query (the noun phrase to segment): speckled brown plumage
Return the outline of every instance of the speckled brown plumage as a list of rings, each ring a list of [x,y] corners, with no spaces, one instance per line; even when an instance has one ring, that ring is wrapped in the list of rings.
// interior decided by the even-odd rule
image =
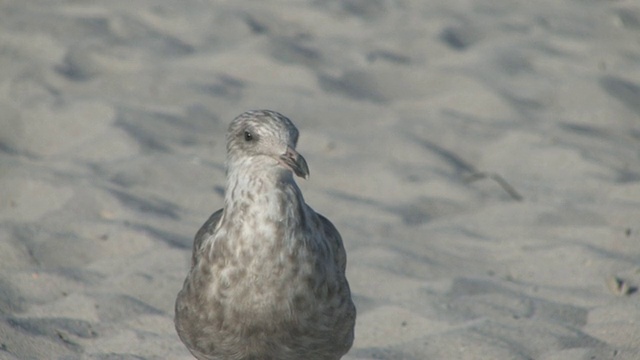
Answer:
[[[292,175],[307,177],[309,173],[306,161],[296,151],[298,131],[288,118],[276,112],[263,110],[246,112],[232,121],[227,134],[227,179],[224,207],[213,214],[195,236],[191,269],[176,300],[175,325],[180,338],[195,357],[202,360],[338,360],[349,350],[353,341],[356,311],[345,274],[346,256],[340,235],[331,222],[308,207]]]

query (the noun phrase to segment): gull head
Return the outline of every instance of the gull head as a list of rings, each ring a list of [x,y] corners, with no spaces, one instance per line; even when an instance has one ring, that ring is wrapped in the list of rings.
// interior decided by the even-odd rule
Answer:
[[[291,171],[296,175],[306,179],[309,175],[309,170],[305,158],[296,151],[298,131],[294,124],[286,117],[278,112],[267,110],[252,110],[244,113],[235,118],[229,125],[227,136],[227,164],[230,169],[235,166],[258,168],[265,167],[275,169]]]

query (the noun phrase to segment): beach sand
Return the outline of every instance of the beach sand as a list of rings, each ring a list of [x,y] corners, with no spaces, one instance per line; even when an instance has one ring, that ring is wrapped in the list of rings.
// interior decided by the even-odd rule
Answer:
[[[142,0],[83,1],[5,0],[0,5],[0,359],[192,359],[173,328],[173,303],[187,272],[193,236],[210,214],[222,206],[225,171],[225,131],[230,120],[245,110],[267,108],[289,116],[301,132],[298,149],[310,165],[311,179],[299,182],[308,204],[331,219],[343,236],[348,256],[348,276],[358,311],[355,343],[345,360],[386,359],[523,359],[640,359],[640,5],[635,1],[421,1],[417,0],[271,1]]]

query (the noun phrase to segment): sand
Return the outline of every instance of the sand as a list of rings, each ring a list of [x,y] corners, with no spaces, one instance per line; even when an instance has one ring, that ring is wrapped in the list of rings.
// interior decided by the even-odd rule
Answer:
[[[310,165],[311,179],[299,182],[308,204],[332,220],[343,236],[348,255],[348,276],[358,311],[355,343],[345,360],[386,359],[639,359],[640,351],[640,5],[635,1],[386,1],[217,1],[195,0],[82,1],[5,0],[0,3],[0,359],[191,359],[173,329],[173,303],[188,269],[193,235],[210,214],[222,206],[226,124],[247,109],[270,108],[291,117],[301,132],[298,149]]]

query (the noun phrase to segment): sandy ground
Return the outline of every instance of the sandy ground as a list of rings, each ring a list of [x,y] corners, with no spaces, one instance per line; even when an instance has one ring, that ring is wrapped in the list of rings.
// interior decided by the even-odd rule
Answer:
[[[193,235],[211,213],[221,207],[224,182],[224,134],[229,120],[247,109],[266,108],[283,112],[295,122],[302,133],[298,148],[310,165],[311,179],[300,183],[308,203],[333,221],[343,235],[349,258],[348,274],[359,313],[354,347],[344,359],[547,359],[640,359],[640,73],[640,2],[629,0],[454,1],[386,0],[300,1],[117,0],[101,1],[1,0],[0,5],[0,359],[191,359],[173,329],[173,302],[187,271]]]

